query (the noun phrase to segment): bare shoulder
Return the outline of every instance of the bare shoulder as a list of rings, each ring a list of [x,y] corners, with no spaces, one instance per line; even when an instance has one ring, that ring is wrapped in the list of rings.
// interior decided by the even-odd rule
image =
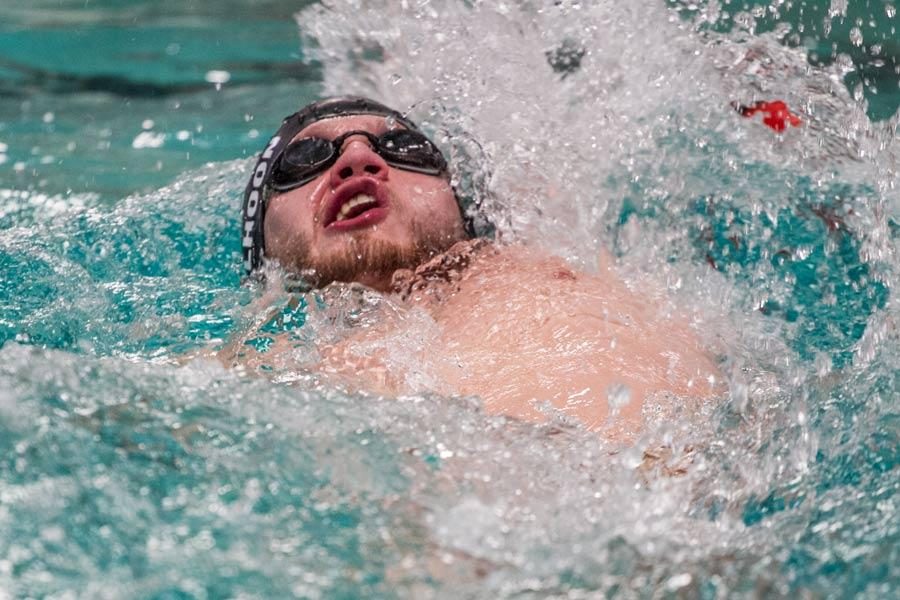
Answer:
[[[411,300],[422,303],[441,331],[440,346],[453,359],[451,368],[442,373],[455,389],[484,398],[486,410],[524,418],[541,420],[533,401],[545,400],[562,412],[576,416],[591,428],[604,427],[609,415],[607,396],[627,389],[629,407],[618,409],[630,428],[639,428],[644,398],[663,392],[674,398],[707,397],[716,393],[715,382],[720,378],[716,366],[685,318],[644,288],[630,287],[614,268],[602,268],[594,272],[579,271],[562,259],[525,246],[495,246],[470,258],[467,268],[453,275],[441,294],[429,297],[426,285]]]
[[[646,302],[641,292],[632,291],[613,269],[605,266],[590,272],[576,268],[564,259],[524,245],[503,245],[486,242],[473,248],[460,260],[456,257],[444,259],[442,264],[450,263],[458,266],[457,270],[449,275],[439,268],[417,282],[425,289],[438,278],[454,283],[451,289],[440,295],[443,302],[455,297],[459,301],[471,300],[486,301],[492,298],[502,299],[508,307],[515,307],[518,300],[522,306],[533,305],[535,301],[554,305],[563,310],[590,303],[609,301],[624,310],[647,313]]]

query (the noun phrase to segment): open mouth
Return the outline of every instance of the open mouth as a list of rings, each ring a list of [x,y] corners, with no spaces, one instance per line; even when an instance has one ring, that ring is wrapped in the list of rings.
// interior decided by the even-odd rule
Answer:
[[[363,180],[346,185],[343,189],[339,189],[329,207],[326,223],[326,228],[331,229],[342,230],[368,226],[382,220],[387,213],[387,205],[374,182]]]
[[[360,194],[343,203],[335,219],[335,223],[353,219],[374,208],[378,208],[379,204],[376,198],[367,194]]]

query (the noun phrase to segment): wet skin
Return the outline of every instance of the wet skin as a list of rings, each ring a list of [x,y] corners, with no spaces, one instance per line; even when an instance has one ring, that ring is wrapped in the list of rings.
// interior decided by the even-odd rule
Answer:
[[[641,430],[647,409],[660,419],[680,408],[696,409],[700,401],[721,391],[722,379],[716,366],[684,319],[663,312],[647,302],[645,295],[631,291],[611,270],[590,274],[574,272],[563,260],[520,247],[486,246],[465,259],[466,267],[447,273],[435,268],[430,275],[398,272],[395,291],[381,313],[379,325],[360,331],[346,341],[320,349],[323,359],[319,368],[356,387],[386,394],[406,394],[427,391],[478,396],[487,412],[538,422],[560,413],[610,437],[628,439]],[[417,336],[428,336],[424,342],[398,347],[403,330],[418,327]],[[466,241],[451,249],[447,255],[466,254]],[[289,344],[282,344],[279,351],[290,353]],[[423,312],[428,316],[425,326],[420,316]]]
[[[453,191],[446,177],[436,177],[393,168],[374,152],[364,136],[351,136],[344,142],[342,154],[333,166],[309,184],[269,199],[264,226],[266,255],[290,270],[314,269],[320,285],[332,280],[355,281],[386,291],[396,268],[427,260],[466,237]],[[350,116],[322,120],[303,129],[294,138],[315,137],[333,139],[348,131],[365,130],[379,136],[387,130],[385,118],[375,116]],[[376,199],[377,206],[351,219],[335,220],[343,202],[361,195]]]
[[[362,137],[349,139],[338,162],[310,184],[271,199],[266,219],[267,256],[277,258],[288,270],[309,264],[329,273],[329,262],[351,259],[367,248],[376,254],[392,243],[391,258],[403,257],[403,261],[381,261],[368,255],[359,273],[343,271],[341,281],[353,280],[386,292],[391,308],[378,323],[337,344],[321,348],[320,372],[336,375],[352,387],[390,394],[430,391],[479,396],[486,411],[539,422],[556,410],[608,435],[628,437],[640,430],[647,398],[654,398],[654,410],[666,412],[677,404],[715,395],[722,381],[717,368],[684,319],[663,313],[641,294],[632,291],[608,268],[592,274],[574,272],[563,260],[521,247],[502,247],[480,241],[466,241],[453,192],[443,178],[400,171],[385,164]],[[330,220],[347,189],[374,192],[383,199],[373,211],[342,227]],[[377,135],[385,130],[383,117],[340,117],[318,122],[299,134],[333,138],[344,132],[363,128]],[[372,352],[373,342],[395,339],[410,324],[403,314],[427,314],[430,339],[420,348],[398,347]],[[243,362],[290,368],[292,345],[283,337],[265,355],[245,358]]]

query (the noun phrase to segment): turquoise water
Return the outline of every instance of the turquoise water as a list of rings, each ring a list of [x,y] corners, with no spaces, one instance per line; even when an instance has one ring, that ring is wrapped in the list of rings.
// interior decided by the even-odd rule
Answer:
[[[297,104],[316,96],[318,79],[317,68],[303,63],[294,15],[304,2],[267,1],[202,3],[38,0],[24,4],[6,1],[0,8],[3,35],[0,39],[0,137],[8,147],[0,172],[6,188],[38,189],[52,195],[71,192],[96,194],[112,202],[132,192],[153,190],[193,166],[254,154],[271,124],[266,121],[261,135],[253,120],[256,115],[284,115],[294,111]]]
[[[736,3],[699,3],[685,11],[675,2],[509,4],[372,2],[363,9],[290,2],[46,2],[0,7],[0,568],[0,597],[104,598],[607,597],[893,597],[900,586],[900,439],[897,282],[898,190],[896,20],[885,2],[785,3],[748,21]],[[654,424],[633,447],[618,447],[559,419],[539,427],[483,415],[476,400],[424,393],[398,399],[348,393],[316,377],[303,362],[257,377],[195,356],[252,329],[277,310],[292,310],[299,339],[332,339],[389,301],[347,287],[303,298],[299,310],[277,289],[271,309],[260,309],[261,289],[240,287],[238,208],[249,161],[281,116],[320,94],[337,90],[368,92],[415,109],[455,156],[477,155],[459,174],[482,197],[503,236],[547,247],[588,268],[599,244],[614,251],[625,279],[659,281],[679,305],[688,307],[728,378],[729,394],[704,412]],[[808,126],[780,137],[731,111],[729,101],[781,97],[805,114]],[[665,476],[661,465],[638,467],[661,440],[673,450],[663,467],[689,466],[682,476]],[[798,41],[770,34],[779,23],[805,28]],[[742,67],[747,54],[768,58],[762,69]],[[858,18],[862,43],[849,35]]]

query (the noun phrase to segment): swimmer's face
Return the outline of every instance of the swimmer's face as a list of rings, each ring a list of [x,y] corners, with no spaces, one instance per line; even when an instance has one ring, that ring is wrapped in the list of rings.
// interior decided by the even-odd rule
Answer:
[[[268,202],[264,226],[267,256],[278,260],[284,268],[302,274],[318,287],[333,281],[355,281],[380,289],[388,289],[392,273],[399,268],[412,268],[466,237],[462,220],[454,194],[446,175],[432,176],[394,168],[373,150],[365,135],[347,137],[338,160],[314,180],[298,188],[273,196]],[[298,133],[294,139],[317,137],[332,140],[349,131],[366,131],[378,137],[389,129],[383,116],[359,115],[332,118],[313,123]]]

